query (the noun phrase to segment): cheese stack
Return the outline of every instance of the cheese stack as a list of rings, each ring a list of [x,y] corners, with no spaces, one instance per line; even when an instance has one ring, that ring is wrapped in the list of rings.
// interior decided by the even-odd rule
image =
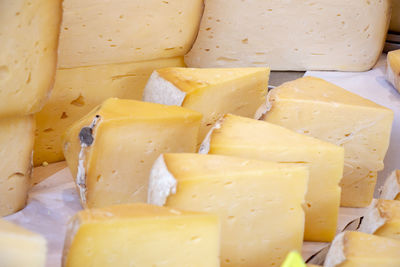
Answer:
[[[386,77],[389,82],[400,92],[400,50],[396,50],[394,51],[390,51],[387,55],[387,68]],[[399,18],[400,20],[400,16],[399,14]]]

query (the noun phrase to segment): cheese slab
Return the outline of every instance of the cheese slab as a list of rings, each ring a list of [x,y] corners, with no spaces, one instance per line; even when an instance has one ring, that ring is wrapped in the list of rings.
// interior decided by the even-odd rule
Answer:
[[[209,155],[176,153],[161,155],[154,164],[150,175],[148,203],[167,206],[173,208],[214,213],[219,215],[222,224],[221,243],[221,266],[278,266],[284,261],[286,254],[293,250],[301,251],[304,229],[304,211],[302,207],[306,193],[309,173],[306,166],[283,164],[217,155]]]
[[[386,78],[399,92],[400,94],[400,50],[394,50],[396,51],[392,51],[388,52],[387,57],[387,61]]]
[[[390,25],[389,30],[392,31],[400,33],[400,1],[396,0],[393,0],[392,3],[392,13]]]
[[[335,234],[337,223],[340,198],[340,190],[339,183],[342,177],[344,156],[343,148],[308,136],[302,135],[273,124],[228,114],[217,123],[214,129],[205,140],[200,149],[200,153],[219,154],[237,156],[246,158],[288,163],[297,163],[306,165],[310,167],[310,179],[307,192],[305,210],[306,214],[305,231],[305,241],[331,241]]]
[[[227,113],[253,118],[255,116],[258,106],[265,102],[265,97],[268,90],[269,68],[241,68],[223,69],[225,68],[211,69],[181,68],[166,68],[154,71],[149,80],[145,88],[143,96],[144,101],[170,105],[176,105],[198,111],[203,114],[203,119],[200,130],[199,137],[200,143],[217,120],[223,115]]]
[[[0,50],[3,51],[0,55],[0,117],[9,116],[19,116],[31,114],[40,110],[47,99],[53,85],[56,66],[58,39],[62,11],[61,6],[61,0],[48,1],[46,0],[28,1],[22,0],[5,0],[0,2]]]
[[[162,152],[195,152],[198,132],[200,123],[202,117],[201,113],[180,107],[149,103],[139,101],[110,98],[102,104],[73,125],[67,131],[63,144],[64,154],[72,174],[76,178],[76,182],[83,206],[91,208],[115,204],[137,202],[145,202],[147,198],[148,177],[153,163]]]
[[[106,208],[81,211],[74,216],[70,223],[64,247],[63,262],[63,267],[85,267],[89,266],[106,267],[116,266],[121,267],[135,266],[146,267],[160,266],[171,267],[182,266],[205,267],[219,267],[219,258],[220,224],[216,215],[178,210],[138,203],[112,206]]]
[[[400,170],[394,170],[391,174],[385,181],[384,185],[380,188],[380,197],[381,199],[394,200],[400,200]]]

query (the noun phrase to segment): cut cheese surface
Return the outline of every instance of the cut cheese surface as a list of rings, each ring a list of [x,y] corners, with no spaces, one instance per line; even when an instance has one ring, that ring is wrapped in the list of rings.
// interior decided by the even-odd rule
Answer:
[[[251,67],[268,66],[273,70],[323,70],[364,71],[373,67],[377,61],[382,51],[389,23],[390,13],[390,0],[374,0],[370,1],[358,0],[349,1],[345,0],[330,1],[324,0],[309,1],[297,0],[286,1],[278,0],[255,0],[251,1],[231,0],[228,5],[225,0],[207,0],[205,4],[205,10],[201,21],[199,33],[193,47],[184,60],[189,67]]]
[[[63,267],[85,267],[89,266],[106,267],[116,266],[121,267],[135,266],[146,267],[160,266],[171,267],[183,266],[204,267],[219,267],[219,255],[220,225],[217,215],[184,211],[143,204],[126,204],[122,205],[110,206],[106,208],[80,211],[70,223],[64,247]]]
[[[4,118],[0,119],[0,200],[0,217],[11,214],[25,207],[27,198],[28,191],[30,186],[30,179],[32,167],[32,156],[34,136],[35,124],[33,116],[24,116],[22,117],[18,117]]]
[[[156,70],[152,75],[144,90],[143,100],[145,101],[163,104],[180,106],[201,112],[203,117],[199,135],[199,143],[203,140],[205,136],[217,120],[224,114],[229,113],[253,118],[259,106],[265,102],[265,97],[268,90],[269,68],[241,68],[223,69],[225,68],[211,69],[179,68],[166,68]]]
[[[364,207],[369,205],[372,199],[376,182],[377,172],[383,169],[383,161],[389,145],[391,131],[394,114],[391,110],[343,89],[322,79],[311,77],[305,77],[284,84],[272,90],[268,96],[271,108],[265,115],[264,120],[287,128],[299,133],[311,136],[343,147],[345,151],[345,161],[343,178],[341,182],[342,192],[341,202],[342,206],[359,207]]]
[[[203,9],[203,0],[171,0],[167,1],[157,0],[133,0],[129,1],[123,0],[115,0],[111,6],[109,1],[85,0],[65,0],[62,5],[64,10],[60,38],[60,52],[58,64],[58,68],[68,68],[116,63],[133,62],[180,56],[184,56],[191,47],[197,33]]]
[[[62,152],[62,136],[68,127],[85,115],[98,105],[108,98],[113,97],[141,100],[143,89],[147,81],[154,69],[162,67],[180,66],[184,65],[182,57],[165,59],[134,63],[114,64],[68,69],[61,69],[57,70],[56,80],[55,85],[50,98],[44,107],[36,116],[37,128],[35,142],[34,165],[37,166],[41,164],[45,161],[50,163],[63,160],[64,156]]]
[[[400,94],[400,50],[396,50],[394,51],[390,51],[387,55],[387,70],[386,75],[387,79],[399,92]],[[399,20],[400,18],[400,13],[399,15]]]
[[[40,110],[47,99],[53,85],[56,66],[58,39],[62,11],[61,6],[61,0],[55,0],[51,1],[43,0],[30,1],[26,0],[4,0],[0,2],[0,50],[3,51],[0,55],[0,117],[8,116],[25,115],[31,114]]]
[[[168,207],[186,210],[190,210],[214,213],[219,215],[222,224],[221,247],[221,266],[278,266],[284,261],[286,254],[293,250],[301,251],[304,229],[304,212],[302,206],[307,188],[308,176],[308,168],[304,166],[283,164],[217,155],[208,155],[179,153],[179,154],[162,154],[154,165],[150,176],[149,195],[148,202],[156,204],[164,204]],[[170,180],[175,180],[175,187],[171,188],[168,184]],[[165,197],[164,201],[158,201],[161,196]],[[166,190],[171,192],[164,196]]]
[[[400,1],[396,0],[393,0],[392,3],[392,13],[390,25],[389,30],[392,31],[399,33],[400,33]]]
[[[381,191],[380,196],[381,199],[394,200],[400,200],[400,170],[394,170],[391,174],[385,181],[385,182],[380,191]]]
[[[246,158],[272,161],[286,163],[294,163],[303,164],[310,167],[310,179],[307,192],[305,210],[306,214],[305,231],[305,240],[312,241],[331,241],[335,235],[340,201],[340,191],[339,183],[342,177],[344,154],[343,148],[311,137],[299,134],[279,126],[269,123],[241,117],[228,114],[220,121],[200,149],[200,153],[231,155]]]
[[[163,105],[132,100],[126,100],[110,98],[76,123],[67,131],[64,141],[64,154],[73,175],[76,179],[83,207],[102,207],[107,205],[134,202],[146,202],[148,178],[152,164],[161,153],[168,152],[194,152],[196,148],[197,137],[202,114],[180,107]]]

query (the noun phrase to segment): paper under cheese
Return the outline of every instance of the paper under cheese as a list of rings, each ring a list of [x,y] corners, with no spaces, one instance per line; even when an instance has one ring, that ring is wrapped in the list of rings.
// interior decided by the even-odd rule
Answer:
[[[394,51],[390,51],[387,55],[387,62],[386,77],[389,82],[400,92],[400,50],[396,50]]]
[[[159,266],[172,267],[192,266],[197,267],[219,267],[219,253],[220,227],[218,217],[211,214],[183,211],[143,204],[125,204],[99,209],[81,211],[70,221],[64,248],[63,267],[86,267],[90,266],[103,267],[126,267],[130,266],[147,267]]]
[[[37,0],[33,1],[17,0],[2,0],[0,3],[0,52],[0,95],[0,117],[22,115],[27,115],[39,111],[45,102],[52,87],[56,68],[58,37],[62,11],[61,6],[61,0]]]
[[[126,100],[110,98],[102,104],[73,125],[66,133],[63,150],[69,167],[76,180],[82,203],[84,207],[101,207],[114,204],[137,202],[146,202],[148,179],[153,162],[163,152],[195,152],[198,132],[202,114],[180,107],[163,105],[132,100]]]
[[[244,266],[248,267],[271,266],[279,266],[283,261],[287,253],[293,250],[301,251],[304,229],[304,212],[302,206],[307,188],[308,176],[308,168],[304,166],[283,164],[217,155],[206,155],[178,153],[180,154],[164,154],[159,157],[153,166],[150,177],[148,201],[152,204],[165,205],[172,208],[208,212],[218,214],[222,223],[221,244],[221,266]]]
[[[384,185],[380,189],[380,198],[382,199],[395,200],[400,200],[400,170],[394,170],[391,174],[385,181]]]
[[[399,33],[400,33],[400,1],[398,0],[392,0],[392,13],[390,25],[389,30],[392,31]]]

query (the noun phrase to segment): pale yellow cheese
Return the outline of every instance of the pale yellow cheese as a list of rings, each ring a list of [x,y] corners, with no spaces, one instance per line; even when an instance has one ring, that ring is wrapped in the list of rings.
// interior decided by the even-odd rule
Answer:
[[[33,1],[29,0],[1,0],[0,5],[0,112],[0,117],[22,115],[27,115],[39,111],[47,99],[53,84],[56,67],[58,38],[62,12],[61,5],[62,0],[37,0]]]
[[[400,1],[398,0],[392,0],[392,13],[390,25],[389,30],[392,31],[399,33],[400,33]]]
[[[341,182],[342,191],[341,206],[364,207],[369,205],[372,199],[376,182],[377,171],[383,170],[383,161],[389,145],[391,131],[394,114],[391,110],[343,89],[322,79],[311,77],[305,77],[284,84],[272,90],[269,95],[271,110],[267,112],[264,120],[287,128],[299,133],[307,135],[344,147],[345,151],[345,162],[343,178]]]
[[[87,267],[91,266],[102,267],[108,267],[112,266],[119,267],[129,266],[148,267],[160,266],[167,267],[182,267],[186,266],[201,267],[219,267],[220,224],[217,216],[212,214],[189,212],[143,204],[125,204],[105,208],[82,211],[75,215],[69,225],[64,248],[63,267]]]
[[[400,92],[400,50],[396,50],[394,51],[390,51],[387,55],[387,62],[386,77],[389,82]],[[399,18],[400,20],[400,15]]]
[[[339,183],[342,177],[344,156],[343,148],[308,136],[299,134],[279,126],[267,122],[259,121],[229,114],[225,116],[211,134],[210,140],[204,142],[200,151],[202,153],[219,154],[237,156],[247,158],[273,161],[287,163],[295,163],[304,164],[310,167],[310,179],[306,199],[306,205],[305,240],[312,241],[331,241],[335,235],[340,201],[340,191]],[[206,149],[208,144],[210,149]]]

